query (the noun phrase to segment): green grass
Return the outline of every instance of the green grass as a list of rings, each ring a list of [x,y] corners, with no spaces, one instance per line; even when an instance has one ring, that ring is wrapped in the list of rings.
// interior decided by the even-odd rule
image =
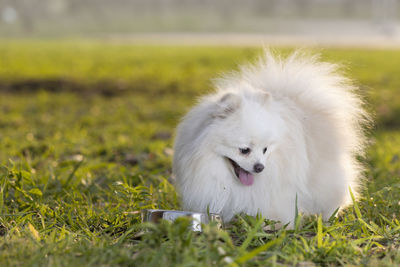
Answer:
[[[364,161],[367,166],[365,184],[361,199],[352,206],[327,222],[323,222],[317,217],[302,218],[294,230],[266,231],[263,226],[274,223],[260,218],[240,216],[222,232],[214,225],[206,226],[202,235],[187,231],[187,221],[181,219],[174,224],[149,225],[140,223],[140,211],[147,208],[180,209],[180,204],[171,180],[171,151],[174,129],[179,119],[194,102],[196,97],[212,89],[210,80],[222,72],[234,69],[239,63],[254,59],[261,49],[225,47],[151,47],[78,41],[3,41],[0,48],[0,266],[94,266],[134,265],[139,266],[179,265],[184,266],[203,265],[293,265],[297,264],[395,266],[400,264],[400,77],[396,74],[400,68],[400,51],[392,50],[325,49],[319,51],[324,59],[347,64],[348,74],[358,80],[378,123],[371,134],[371,145]],[[10,92],[9,87],[22,82],[27,86],[34,80],[40,86],[34,91]],[[66,85],[58,92],[46,90],[46,81],[50,80],[63,81]],[[112,97],[97,93],[106,83],[109,89],[123,87]]]

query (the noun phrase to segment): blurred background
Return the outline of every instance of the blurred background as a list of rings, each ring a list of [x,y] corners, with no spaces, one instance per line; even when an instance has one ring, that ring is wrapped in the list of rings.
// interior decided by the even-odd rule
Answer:
[[[229,43],[245,44],[263,41],[279,43],[310,43],[363,44],[398,45],[400,41],[400,0],[249,0],[244,2],[239,0],[118,0],[0,0],[0,37],[79,37],[126,38],[139,41],[169,41]]]

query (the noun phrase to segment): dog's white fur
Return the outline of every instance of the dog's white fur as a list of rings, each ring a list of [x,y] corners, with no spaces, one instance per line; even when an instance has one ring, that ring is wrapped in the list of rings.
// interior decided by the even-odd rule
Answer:
[[[251,215],[260,213],[268,219],[277,220],[284,224],[293,222],[296,206],[296,197],[299,211],[308,214],[322,214],[324,219],[328,219],[336,209],[350,203],[349,186],[355,194],[359,186],[361,167],[354,156],[362,154],[364,147],[363,125],[368,119],[362,103],[350,81],[340,74],[337,65],[321,62],[316,58],[297,53],[282,59],[267,51],[257,64],[241,68],[240,72],[228,75],[217,81],[215,93],[205,97],[184,117],[177,130],[173,167],[178,189],[182,199],[184,208],[193,211],[222,213],[224,221],[230,221],[235,214],[242,212]],[[266,166],[262,172],[254,174],[254,183],[249,186],[243,185],[235,174],[232,165],[227,158],[234,160],[239,166],[246,170],[251,170],[256,162]],[[238,149],[243,147],[250,147],[252,152],[243,156]],[[267,153],[262,152],[267,146]]]

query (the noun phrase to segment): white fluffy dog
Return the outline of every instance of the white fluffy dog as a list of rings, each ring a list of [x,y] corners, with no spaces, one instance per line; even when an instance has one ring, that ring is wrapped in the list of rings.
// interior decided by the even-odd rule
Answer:
[[[261,214],[269,219],[280,221],[282,224],[293,223],[296,207],[296,195],[298,210],[306,214],[322,214],[324,219],[329,218],[336,209],[350,203],[349,187],[356,193],[360,176],[361,166],[354,157],[363,152],[364,144],[363,124],[368,119],[360,99],[355,93],[350,81],[339,73],[336,65],[320,62],[314,57],[309,57],[295,53],[284,60],[266,51],[265,56],[255,65],[242,68],[240,72],[229,75],[217,81],[217,90],[214,94],[204,97],[183,119],[178,127],[175,141],[173,171],[176,177],[177,188],[182,198],[184,208],[192,211],[221,213],[225,222],[231,220],[234,215],[241,212],[251,215]]]

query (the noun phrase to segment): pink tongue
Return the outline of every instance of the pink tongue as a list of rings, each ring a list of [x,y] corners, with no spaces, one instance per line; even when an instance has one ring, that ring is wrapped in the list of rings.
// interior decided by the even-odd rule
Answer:
[[[239,172],[239,179],[242,184],[248,186],[252,185],[254,181],[254,178],[252,174],[247,172],[242,169],[240,169]]]

